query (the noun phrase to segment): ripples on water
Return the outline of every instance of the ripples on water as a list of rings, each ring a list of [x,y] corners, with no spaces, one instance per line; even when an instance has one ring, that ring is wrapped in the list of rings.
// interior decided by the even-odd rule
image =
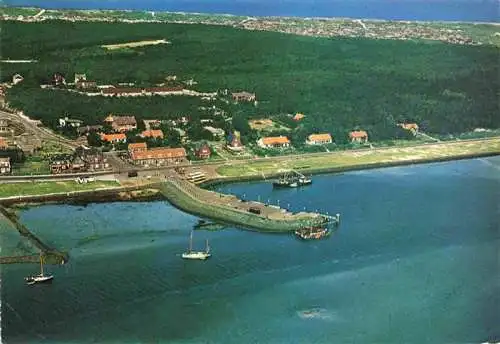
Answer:
[[[148,342],[242,343],[259,342],[300,343],[310,342],[323,343],[354,341],[381,342],[476,342],[498,337],[498,286],[493,277],[498,273],[497,251],[500,240],[498,227],[499,175],[493,166],[500,166],[500,158],[491,158],[488,165],[478,160],[350,173],[339,176],[317,176],[309,189],[273,191],[268,183],[233,184],[221,188],[249,198],[279,200],[296,210],[316,208],[342,215],[341,227],[330,239],[316,242],[301,242],[288,235],[269,235],[237,230],[195,231],[194,245],[203,249],[205,237],[209,239],[215,255],[206,262],[183,261],[179,255],[187,248],[189,232],[198,219],[175,209],[165,202],[96,204],[83,207],[52,205],[32,208],[21,213],[22,221],[54,246],[70,250],[71,260],[65,267],[47,267],[56,277],[52,285],[29,287],[23,285],[23,277],[37,269],[28,265],[6,266],[2,272],[2,334],[13,341],[35,342],[43,338],[60,342],[127,342],[131,341]]]

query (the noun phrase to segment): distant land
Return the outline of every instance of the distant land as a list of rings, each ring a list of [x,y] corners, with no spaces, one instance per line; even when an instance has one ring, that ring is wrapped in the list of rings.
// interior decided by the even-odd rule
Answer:
[[[34,6],[43,8],[90,9],[104,9],[166,11],[226,14],[249,16],[285,16],[308,17],[336,17],[374,19],[423,21],[454,21],[477,22],[499,22],[498,9],[498,0],[404,0],[400,1],[388,0],[290,0],[209,0],[146,0],[140,1],[132,0],[7,0],[3,3],[8,6]]]

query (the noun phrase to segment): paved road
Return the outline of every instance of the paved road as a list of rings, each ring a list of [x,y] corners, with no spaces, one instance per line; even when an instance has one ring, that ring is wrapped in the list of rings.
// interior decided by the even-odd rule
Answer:
[[[80,146],[80,144],[76,142],[63,137],[56,134],[46,128],[39,127],[35,124],[27,116],[10,113],[0,109],[0,118],[8,119],[22,123],[28,131],[32,132],[35,135],[42,140],[55,142],[68,148],[72,149],[76,148]]]

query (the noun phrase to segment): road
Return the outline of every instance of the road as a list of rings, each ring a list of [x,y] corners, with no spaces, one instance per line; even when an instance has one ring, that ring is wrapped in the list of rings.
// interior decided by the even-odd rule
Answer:
[[[37,126],[29,117],[0,110],[0,118],[5,119],[9,119],[14,121],[21,122],[25,126],[26,130],[30,132],[35,135],[42,140],[47,141],[55,142],[70,149],[74,149],[80,146],[80,144],[76,142],[63,137],[56,134],[46,128],[42,128]]]

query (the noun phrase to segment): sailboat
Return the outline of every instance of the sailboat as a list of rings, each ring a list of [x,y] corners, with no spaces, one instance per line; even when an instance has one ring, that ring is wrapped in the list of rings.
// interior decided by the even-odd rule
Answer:
[[[43,264],[43,258],[41,253],[40,255],[40,274],[38,275],[26,277],[25,280],[28,285],[32,285],[36,283],[41,283],[48,282],[53,280],[53,275],[44,275]]]
[[[211,256],[210,251],[208,240],[206,240],[206,247],[205,251],[193,251],[192,248],[193,235],[193,231],[191,231],[190,238],[189,247],[188,251],[182,254],[182,258],[185,259],[205,260]]]

